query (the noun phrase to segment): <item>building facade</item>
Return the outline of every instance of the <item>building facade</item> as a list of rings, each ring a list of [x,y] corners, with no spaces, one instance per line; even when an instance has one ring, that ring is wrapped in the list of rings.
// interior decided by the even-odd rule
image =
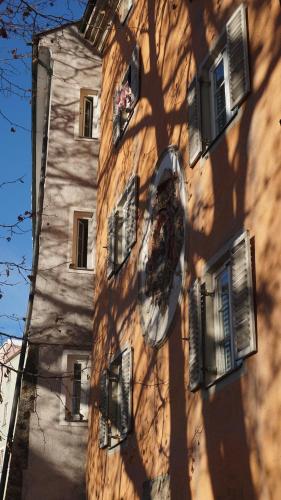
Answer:
[[[38,35],[34,41],[33,49],[33,212],[36,216],[33,230],[34,244],[34,255],[31,299],[33,304],[30,324],[28,330],[28,347],[11,462],[11,469],[6,498],[14,499],[85,499],[85,464],[87,437],[92,335],[93,295],[95,280],[96,178],[99,144],[99,103],[101,79],[101,60],[82,39],[76,25],[72,24]]]
[[[87,494],[90,499],[244,499],[278,500],[281,486],[279,447],[280,433],[278,416],[281,404],[279,327],[280,319],[280,259],[281,241],[279,235],[280,191],[280,95],[277,76],[280,72],[280,4],[273,1],[163,1],[113,2],[97,0],[88,4],[81,28],[83,35],[103,57],[101,104],[101,142],[98,168],[96,274],[93,346],[92,399],[87,467]]]
[[[17,340],[8,340],[0,347],[0,360],[3,364],[0,369],[1,375],[1,387],[0,392],[1,396],[0,415],[0,433],[1,439],[0,454],[1,474],[4,457],[7,440],[7,435],[13,402],[14,392],[16,382],[17,370],[19,361],[19,357],[21,349],[21,341]]]

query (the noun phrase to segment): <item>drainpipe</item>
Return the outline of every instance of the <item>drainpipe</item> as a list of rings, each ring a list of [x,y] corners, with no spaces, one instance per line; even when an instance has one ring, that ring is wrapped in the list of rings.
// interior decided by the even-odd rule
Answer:
[[[35,224],[33,221],[33,241],[32,274],[33,279],[31,280],[26,319],[19,362],[13,401],[7,439],[2,471],[0,487],[0,500],[4,500],[6,493],[9,463],[11,459],[14,435],[20,396],[23,375],[25,363],[28,351],[28,338],[30,327],[32,314],[39,257],[39,243],[42,221],[45,176],[47,157],[48,136],[52,69],[50,63],[50,52],[49,55],[49,65],[39,59],[38,43],[40,39],[36,38],[33,40],[32,61],[32,194],[32,213],[36,215]],[[37,77],[37,69],[39,63],[46,71],[47,75],[47,102],[45,111],[40,174],[37,207],[36,204],[36,137],[37,133],[36,124]]]

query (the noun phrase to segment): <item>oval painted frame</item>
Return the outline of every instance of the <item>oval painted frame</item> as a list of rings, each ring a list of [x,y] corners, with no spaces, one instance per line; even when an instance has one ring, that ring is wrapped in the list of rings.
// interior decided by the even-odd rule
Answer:
[[[186,198],[184,177],[179,150],[175,146],[171,146],[162,153],[157,162],[154,175],[153,175],[149,191],[148,202],[144,217],[144,227],[139,256],[139,300],[141,323],[144,337],[147,343],[154,347],[160,347],[165,341],[178,304],[182,294],[185,266],[186,211]],[[166,182],[166,193],[174,199],[173,205],[161,200],[161,191]],[[171,221],[168,217],[169,207],[174,207],[174,226],[171,231]],[[171,271],[171,252],[174,256],[176,246],[176,266]],[[173,245],[168,244],[173,240],[167,236],[168,226],[174,237]],[[160,226],[159,238],[155,238],[156,231]],[[164,249],[165,257],[161,260],[161,253]],[[161,276],[164,284],[161,289]],[[158,265],[159,272],[154,272]],[[152,244],[154,243],[156,247],[155,252]],[[156,268],[153,259],[157,261]],[[175,233],[178,228],[178,235]]]

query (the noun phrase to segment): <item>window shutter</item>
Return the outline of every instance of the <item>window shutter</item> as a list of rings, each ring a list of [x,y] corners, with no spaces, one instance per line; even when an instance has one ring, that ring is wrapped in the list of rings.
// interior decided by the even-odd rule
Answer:
[[[93,269],[94,265],[94,248],[95,240],[94,235],[95,223],[94,214],[90,220],[89,218],[88,225],[88,239],[87,258],[87,268],[89,269]]]
[[[128,14],[131,9],[133,3],[132,0],[121,0],[119,15],[121,24],[122,23],[124,22]]]
[[[89,405],[89,397],[90,375],[90,370],[89,361],[88,359],[86,360],[80,361],[81,365],[81,390],[80,411],[80,415],[81,413],[83,417],[83,421],[88,419]]]
[[[130,431],[131,427],[132,401],[132,348],[127,348],[122,354],[121,368],[120,375],[120,417],[121,423],[120,427],[121,435],[121,439],[126,437],[127,433]]]
[[[137,201],[138,181],[138,177],[134,176],[129,182],[126,189],[126,200],[124,213],[125,217],[125,257],[130,253],[131,249],[135,243],[137,238]]]
[[[240,237],[236,239],[232,247],[231,252],[232,280],[232,301],[233,325],[236,353],[236,359],[238,360],[256,352],[256,337],[253,298],[252,268],[251,263],[251,255],[249,235],[246,231]]]
[[[133,51],[130,67],[131,71],[131,89],[134,97],[132,105],[132,109],[135,105],[139,98],[139,93],[140,71],[140,51],[138,46],[137,45]]]
[[[121,132],[121,125],[120,114],[117,103],[118,101],[119,90],[116,90],[114,94],[113,101],[113,141],[114,145],[116,145],[119,139]]]
[[[212,141],[212,137],[211,114],[211,83],[208,78],[204,76],[200,81],[200,91],[201,113],[201,131],[202,149],[206,149],[210,145]]]
[[[198,81],[196,76],[192,81],[188,89],[188,123],[189,145],[189,163],[192,167],[199,157],[202,152],[201,127],[200,104],[200,90]]]
[[[191,391],[195,391],[200,388],[202,381],[202,333],[201,310],[201,288],[200,281],[196,280],[190,289],[189,294],[189,387]]]
[[[99,139],[99,130],[100,110],[100,100],[99,95],[95,94],[97,95],[93,95],[93,118],[92,133],[92,137],[97,139],[98,137]]]
[[[229,67],[229,77],[231,109],[234,109],[244,98],[250,90],[249,65],[248,58],[247,22],[246,17],[246,7],[242,4],[235,12],[226,25],[227,41],[227,51]]]
[[[108,446],[108,373],[106,369],[102,373],[100,381],[100,409],[99,432],[99,447],[102,448]]]
[[[107,239],[107,275],[108,279],[114,274],[115,270],[115,218],[115,212],[108,217]]]

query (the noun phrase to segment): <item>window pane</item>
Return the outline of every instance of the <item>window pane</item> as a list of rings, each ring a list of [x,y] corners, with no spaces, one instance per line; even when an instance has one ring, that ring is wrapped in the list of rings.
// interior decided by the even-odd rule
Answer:
[[[224,63],[223,58],[215,69],[213,73],[214,89],[214,106],[215,112],[216,132],[217,134],[221,132],[224,128],[226,124],[226,108],[225,85],[225,78]]]
[[[78,225],[78,231],[77,252],[77,267],[83,268],[87,268],[87,264],[88,242],[88,219],[78,219],[77,223]]]
[[[230,370],[232,365],[231,358],[231,325],[230,302],[230,270],[228,265],[217,276],[217,288],[218,304],[219,326],[220,330],[218,346],[219,352],[220,368],[219,366],[220,372],[224,372]]]
[[[81,392],[81,371],[82,367],[80,363],[74,363],[74,375],[73,384],[72,405],[72,415],[76,415],[80,413]]]
[[[92,132],[93,112],[93,99],[94,98],[86,96],[84,100],[84,129],[83,133],[84,137],[92,138]]]

